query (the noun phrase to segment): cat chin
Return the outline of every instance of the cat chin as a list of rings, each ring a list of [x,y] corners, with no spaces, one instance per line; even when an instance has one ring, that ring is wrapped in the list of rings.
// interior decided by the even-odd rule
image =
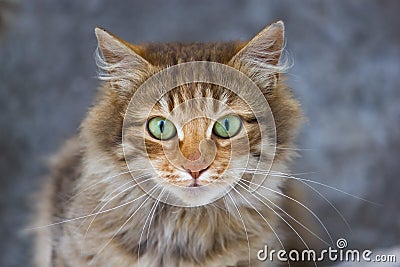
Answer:
[[[193,207],[206,205],[211,203],[217,200],[226,194],[227,189],[218,187],[214,185],[205,185],[207,186],[191,187],[183,187],[175,188],[172,193],[187,206]]]

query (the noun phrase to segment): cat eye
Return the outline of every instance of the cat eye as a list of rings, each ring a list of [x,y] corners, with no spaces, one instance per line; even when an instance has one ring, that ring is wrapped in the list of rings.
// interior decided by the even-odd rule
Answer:
[[[229,115],[221,118],[217,120],[213,127],[213,132],[216,136],[227,139],[232,137],[236,135],[240,130],[242,126],[242,121],[239,116],[233,115]]]
[[[160,140],[168,140],[174,137],[177,133],[175,125],[170,121],[164,118],[160,117],[154,117],[148,121],[148,125],[147,126],[148,130],[152,136],[154,138]]]

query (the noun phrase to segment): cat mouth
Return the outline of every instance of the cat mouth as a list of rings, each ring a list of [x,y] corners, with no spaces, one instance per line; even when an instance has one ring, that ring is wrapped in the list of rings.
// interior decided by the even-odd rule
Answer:
[[[192,183],[186,187],[193,188],[204,186],[199,183],[199,178],[201,175],[203,173],[210,168],[209,167],[209,166],[199,171],[192,171],[188,169],[187,172],[191,175],[193,179],[192,178]]]
[[[197,181],[195,181],[189,185],[188,186],[188,187],[193,188],[198,187],[202,187],[202,185],[198,184]]]

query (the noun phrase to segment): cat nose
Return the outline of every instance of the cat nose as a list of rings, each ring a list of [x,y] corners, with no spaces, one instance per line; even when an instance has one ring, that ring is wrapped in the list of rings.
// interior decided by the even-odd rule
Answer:
[[[193,173],[192,177],[198,177],[201,173],[204,170],[210,166],[214,159],[216,154],[216,147],[214,141],[206,139],[203,139],[200,143],[198,149],[196,146],[188,147],[181,151],[181,155],[179,164],[182,168],[190,173]],[[199,172],[198,174],[195,172]]]
[[[202,156],[199,150],[195,150],[187,156],[187,160],[182,166],[182,168],[186,170],[192,177],[194,179],[198,179],[202,172],[203,173],[207,168],[208,170],[209,165],[202,158]]]

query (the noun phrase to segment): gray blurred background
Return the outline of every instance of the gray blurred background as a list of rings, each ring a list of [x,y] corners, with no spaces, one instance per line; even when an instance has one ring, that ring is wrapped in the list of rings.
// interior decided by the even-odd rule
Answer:
[[[345,237],[351,247],[366,249],[393,247],[400,243],[400,1],[348,1],[289,1],[285,0],[267,1],[263,0],[239,1],[170,1],[45,0],[21,1],[14,17],[0,39],[0,267],[30,266],[30,239],[20,230],[27,226],[30,213],[29,195],[40,185],[40,177],[47,173],[44,161],[69,137],[74,134],[92,101],[98,84],[93,56],[96,44],[93,28],[99,25],[131,42],[164,41],[208,41],[248,39],[272,21],[282,18],[286,24],[287,48],[294,61],[288,80],[302,104],[309,120],[304,126],[298,142],[302,157],[296,160],[292,169],[294,173],[309,173],[301,177],[324,183],[379,204],[375,205],[337,191],[311,184],[336,206],[349,223],[351,231],[332,207],[312,190],[308,191],[314,208],[334,238]],[[0,0],[0,17],[5,18],[6,2],[11,0]]]

